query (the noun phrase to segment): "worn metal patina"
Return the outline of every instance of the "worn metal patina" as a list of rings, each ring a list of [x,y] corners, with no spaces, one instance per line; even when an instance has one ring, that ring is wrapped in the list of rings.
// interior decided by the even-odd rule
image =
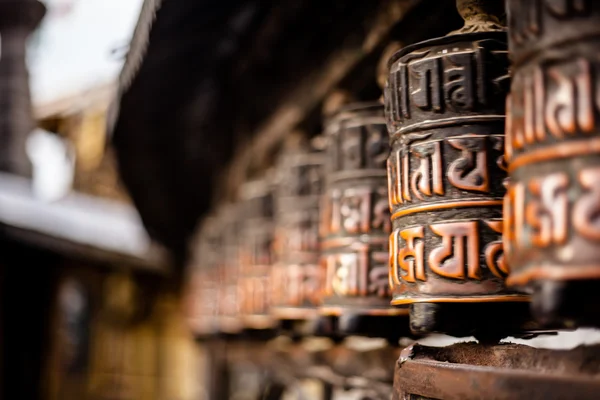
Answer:
[[[389,303],[391,298],[388,275],[388,239],[391,229],[387,190],[386,161],[390,150],[382,104],[376,103],[354,103],[343,107],[326,121],[327,156],[325,186],[321,218],[321,267],[325,277],[323,303],[320,309],[321,314],[338,316],[343,318],[360,317],[368,320],[378,317],[387,317],[408,314],[408,308],[392,308]],[[362,325],[356,321],[353,325],[355,329]]]
[[[222,236],[218,218],[210,216],[205,218],[201,227],[198,240],[198,253],[192,261],[189,284],[186,297],[186,319],[191,330],[197,340],[205,340],[213,337],[217,332],[217,316],[219,297],[218,265],[222,255]]]
[[[505,201],[505,245],[507,261],[512,268],[507,283],[513,287],[526,288],[533,292],[534,311],[543,322],[566,320],[587,324],[600,322],[600,313],[595,306],[600,299],[600,224],[598,218],[600,207],[600,146],[598,74],[600,70],[600,3],[592,1],[512,1],[508,3],[509,21],[509,41],[514,70],[511,93],[507,103],[508,107],[506,158],[509,166],[510,183]]]
[[[267,178],[246,183],[241,187],[242,216],[243,220],[240,235],[240,278],[238,282],[240,289],[240,299],[242,319],[245,328],[252,329],[267,329],[274,327],[274,320],[271,316],[269,311],[271,290],[270,280],[273,261],[272,252],[272,244],[274,235],[273,204],[274,187]]]
[[[516,344],[484,345],[476,343],[460,343],[445,347],[429,347],[416,344],[404,349],[396,365],[393,400],[410,399],[478,400],[483,399],[512,400],[517,399],[541,400],[550,399],[595,399],[600,388],[598,355],[600,350],[597,346],[582,346],[572,350],[554,350],[542,349]]]
[[[503,255],[502,238],[502,202],[506,169],[503,161],[505,110],[505,98],[510,83],[506,32],[481,27],[473,31],[468,23],[466,27],[447,36],[415,44],[398,51],[389,61],[390,68],[385,93],[386,114],[392,149],[388,160],[389,202],[392,214],[393,231],[390,237],[390,283],[393,289],[392,305],[414,304],[411,310],[430,316],[429,309],[451,308],[455,306],[428,306],[420,303],[486,303],[527,301],[527,297],[506,289],[505,284],[508,268]],[[427,331],[431,328],[418,327],[420,318],[410,318],[414,329]]]
[[[318,265],[319,251],[318,233],[319,225],[319,202],[323,186],[323,169],[324,157],[322,153],[299,149],[283,151],[277,167],[278,176],[275,203],[275,241],[274,245],[275,263],[272,272],[272,303],[271,312],[277,318],[283,320],[306,320],[316,316],[317,307],[320,302],[322,282],[323,277]]]
[[[219,211],[217,215],[222,231],[222,252],[217,265],[218,273],[219,291],[218,313],[217,324],[219,333],[226,335],[239,335],[243,328],[240,311],[241,308],[239,291],[240,265],[239,247],[240,243],[241,212],[240,203],[232,203],[223,206]]]

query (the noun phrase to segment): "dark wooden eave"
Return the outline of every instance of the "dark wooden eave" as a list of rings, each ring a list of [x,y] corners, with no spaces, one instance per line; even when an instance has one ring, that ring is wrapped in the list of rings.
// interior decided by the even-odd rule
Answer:
[[[218,2],[203,0],[150,0],[145,4],[121,78],[120,94],[112,123],[112,135],[123,178],[151,236],[166,244],[183,259],[188,239],[193,233],[198,221],[215,203],[234,198],[236,189],[245,178],[267,166],[283,138],[293,129],[300,128],[311,134],[319,133],[320,125],[320,104],[333,89],[342,88],[352,91],[361,100],[372,100],[380,95],[375,79],[376,65],[387,42],[392,38],[406,44],[446,33],[462,25],[451,0],[374,0],[353,2],[345,0],[225,0]]]

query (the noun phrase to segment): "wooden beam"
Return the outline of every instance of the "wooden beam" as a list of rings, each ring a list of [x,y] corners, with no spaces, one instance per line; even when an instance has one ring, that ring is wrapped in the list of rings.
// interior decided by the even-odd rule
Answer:
[[[245,174],[255,160],[264,160],[273,148],[279,144],[294,128],[304,120],[307,116],[349,73],[357,64],[378,49],[394,26],[417,4],[420,0],[390,0],[382,2],[379,8],[372,18],[366,21],[366,33],[360,42],[354,42],[342,43],[339,49],[332,53],[323,67],[297,84],[295,90],[291,91],[275,110],[270,117],[257,131],[249,145],[239,148],[229,168],[224,174],[225,179],[221,180],[225,186],[220,188],[218,197],[222,198],[235,199],[239,185],[245,180]]]

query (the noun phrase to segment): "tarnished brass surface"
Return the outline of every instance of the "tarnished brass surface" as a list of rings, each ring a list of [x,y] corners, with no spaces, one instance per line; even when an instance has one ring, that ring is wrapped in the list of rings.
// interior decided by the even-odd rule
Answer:
[[[390,73],[385,91],[386,112],[392,148],[388,162],[389,200],[392,213],[393,232],[390,237],[390,278],[394,293],[393,304],[406,304],[422,302],[480,302],[521,301],[526,299],[505,289],[504,280],[508,271],[503,255],[501,243],[503,182],[506,174],[503,162],[504,131],[504,102],[509,80],[505,32],[484,32],[453,35],[420,43],[406,48],[395,54],[390,61]]]
[[[241,189],[242,225],[240,235],[240,278],[238,282],[240,291],[240,309],[242,321],[245,328],[252,329],[267,329],[274,327],[274,320],[269,313],[271,289],[270,279],[273,260],[272,251],[272,245],[274,234],[273,209],[273,195],[274,185],[267,179],[263,179],[245,183]]]
[[[296,149],[283,151],[277,166],[278,175],[275,202],[275,262],[272,273],[272,303],[271,312],[276,318],[286,320],[300,320],[314,318],[320,301],[321,285],[323,277],[318,265],[319,251],[318,235],[319,221],[319,202],[323,184],[323,167],[324,157],[321,152],[311,152],[307,150]]]
[[[345,313],[378,316],[407,315],[408,309],[392,308],[389,304],[391,297],[388,280],[388,237],[391,231],[389,208],[387,201],[386,169],[385,164],[389,151],[388,139],[382,105],[377,103],[354,103],[344,107],[326,121],[325,133],[327,140],[326,184],[321,217],[321,267],[325,276],[323,304],[320,308],[320,313],[328,315],[340,315]]]
[[[217,315],[219,300],[219,261],[223,255],[223,244],[222,227],[219,220],[215,215],[205,218],[199,232],[197,254],[194,255],[190,269],[188,286],[185,297],[185,307],[187,323],[196,339],[207,339],[217,334]]]
[[[411,330],[421,333],[440,331],[460,336],[477,333],[499,338],[528,321],[527,295],[505,288],[505,280],[509,270],[503,253],[502,232],[503,228],[502,203],[505,192],[504,182],[507,175],[504,154],[505,99],[510,82],[506,33],[486,1],[457,1],[459,14],[465,19],[465,27],[446,36],[411,45],[395,53],[389,61],[389,75],[384,91],[386,117],[391,143],[391,151],[388,162],[389,199],[393,230],[390,236],[390,282],[393,292],[392,305],[411,305]],[[458,312],[460,317],[454,321],[448,316]],[[489,315],[485,311],[484,303],[497,303],[488,305]]]
[[[240,305],[239,287],[238,283],[240,276],[240,268],[239,243],[240,239],[241,215],[240,203],[234,203],[223,206],[219,211],[217,215],[223,232],[222,237],[222,254],[217,265],[218,275],[218,297],[219,295],[217,324],[219,333],[227,335],[232,335],[239,334],[243,327],[240,312],[241,303]]]
[[[507,260],[512,268],[507,283],[512,286],[527,289],[534,293],[534,309],[542,321],[565,319],[588,323],[591,316],[594,324],[600,323],[600,313],[585,304],[597,304],[600,281],[600,231],[598,219],[600,204],[600,131],[598,127],[598,73],[600,69],[600,3],[592,1],[537,1],[523,2],[510,0],[508,4],[509,20],[509,43],[514,66],[511,94],[507,102],[508,109],[506,157],[509,167],[510,183],[505,201],[505,245]]]

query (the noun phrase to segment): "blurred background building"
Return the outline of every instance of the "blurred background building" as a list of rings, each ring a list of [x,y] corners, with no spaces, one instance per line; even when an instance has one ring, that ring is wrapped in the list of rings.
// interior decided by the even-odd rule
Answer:
[[[6,167],[0,174],[0,289],[2,317],[1,334],[2,379],[0,399],[198,399],[199,384],[194,377],[198,368],[191,336],[183,324],[180,303],[172,278],[172,263],[165,248],[150,238],[118,175],[116,160],[107,129],[108,116],[117,94],[118,79],[142,6],[142,0],[46,0],[44,17],[35,30],[31,27],[27,48],[33,129],[13,129],[2,145],[18,140],[20,168]],[[2,12],[24,8],[20,15],[31,15],[36,2],[2,2]],[[0,34],[2,41],[2,59],[10,56],[6,38],[11,34],[3,25]],[[14,89],[22,97],[27,86]],[[13,16],[12,24],[20,20],[15,10]],[[23,65],[11,65],[24,74]],[[2,72],[7,75],[15,71],[4,68]],[[15,76],[7,76],[15,86]]]

